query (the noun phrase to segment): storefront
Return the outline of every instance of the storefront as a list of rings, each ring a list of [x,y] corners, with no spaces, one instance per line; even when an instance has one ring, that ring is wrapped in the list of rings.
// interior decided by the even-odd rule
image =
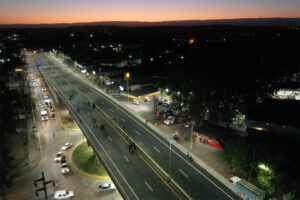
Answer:
[[[194,137],[193,143],[195,144],[197,141],[211,146],[221,151],[225,151],[224,150],[221,145],[219,141],[213,138],[197,132],[195,131],[193,131]]]

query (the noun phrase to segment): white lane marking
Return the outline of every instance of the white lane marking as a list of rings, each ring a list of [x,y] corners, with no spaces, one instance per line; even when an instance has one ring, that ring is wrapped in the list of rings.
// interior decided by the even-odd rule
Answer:
[[[124,122],[126,121],[122,118],[120,119]]]
[[[198,169],[192,165],[184,158],[180,155],[174,150],[172,148],[172,152],[173,152],[178,156],[192,168],[198,172],[200,174],[207,180],[221,191],[228,197],[233,200],[235,199],[228,194],[216,184],[209,178]],[[146,127],[139,121],[138,121],[133,117],[125,111],[125,112],[121,109],[120,109],[123,114],[127,115],[130,119],[134,121],[146,130],[155,138],[159,141],[166,147],[168,148],[168,144],[167,144],[160,139],[159,137],[154,134]],[[158,133],[160,136],[162,135]],[[200,166],[203,168],[205,167]],[[212,174],[210,173],[209,173],[210,175]],[[113,105],[112,102],[111,104]],[[106,98],[108,98],[107,96]]]
[[[188,178],[187,174],[185,174],[181,169],[177,169],[187,178]]]
[[[110,110],[111,112],[115,112],[111,109]]]
[[[159,149],[157,147],[153,146],[154,149],[160,153]]]
[[[129,162],[128,158],[124,155],[123,154],[124,159],[128,162]]]
[[[198,169],[192,165],[184,158],[175,151],[172,149],[173,152],[178,156],[191,167],[195,170],[205,178],[216,187],[221,191],[227,196],[231,199],[233,200],[235,199],[228,194],[222,189],[217,185],[210,179]],[[123,114],[125,114],[134,121],[146,130],[155,138],[159,141],[165,146],[168,148],[168,145],[161,140],[159,137],[154,134],[139,121],[138,121],[132,117],[132,116],[127,113],[128,112],[126,109],[125,113],[122,109],[119,110],[121,110]],[[102,94],[97,93],[99,94],[98,95],[105,99],[112,100]],[[133,192],[132,188],[130,188],[131,190],[134,194],[137,197],[135,193]],[[112,106],[113,104],[113,103],[109,101],[111,104]],[[99,92],[95,87],[94,89]],[[103,101],[102,104],[104,104]],[[122,178],[124,179],[123,176]],[[84,83],[86,83],[85,81]]]
[[[116,164],[115,164],[111,158],[107,153],[104,148],[94,135],[93,134],[91,135],[92,136],[88,135],[86,136],[90,138],[90,142],[94,144],[94,141],[96,141],[106,155],[107,157],[116,169],[127,185],[131,191],[132,193],[136,198],[137,199],[139,199],[135,192],[134,191],[126,180],[123,175],[120,171]],[[121,185],[119,182],[119,184],[122,191],[123,189],[123,194],[125,194],[125,196],[129,199],[128,195],[126,194],[124,189]],[[92,130],[88,127],[84,121],[83,122],[89,131],[92,133]],[[118,181],[113,173],[110,174],[115,177],[114,181],[115,179],[118,183]],[[95,138],[93,139],[95,140],[91,140],[91,136]],[[103,161],[106,163],[108,163],[105,160]],[[109,170],[111,171],[110,168]]]
[[[110,136],[107,136],[110,141],[111,143],[112,141],[112,140]]]
[[[135,132],[139,135],[141,135],[141,133],[140,133],[136,130]]]
[[[145,181],[146,186],[153,192],[154,191],[151,186],[146,182],[148,181]]]

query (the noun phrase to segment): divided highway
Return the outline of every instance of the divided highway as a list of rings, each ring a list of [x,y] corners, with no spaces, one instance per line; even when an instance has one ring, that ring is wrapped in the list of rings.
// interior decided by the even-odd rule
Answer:
[[[58,63],[54,62],[43,54],[38,54],[35,59],[42,63],[40,70],[45,79],[55,90],[58,95],[66,104],[97,154],[100,158],[125,199],[179,199],[183,198],[192,199],[240,199],[239,197],[213,177],[197,164],[189,162],[186,155],[173,146],[171,138],[164,138],[148,127],[145,123],[140,121],[113,101],[92,87],[81,80],[71,72],[67,72]],[[137,151],[129,152],[128,145],[129,140],[137,145]],[[99,129],[101,124],[105,126],[104,130]],[[170,184],[167,177],[171,177]],[[178,185],[175,190],[173,185]],[[93,110],[93,102],[96,106]],[[170,144],[172,148],[170,152]]]

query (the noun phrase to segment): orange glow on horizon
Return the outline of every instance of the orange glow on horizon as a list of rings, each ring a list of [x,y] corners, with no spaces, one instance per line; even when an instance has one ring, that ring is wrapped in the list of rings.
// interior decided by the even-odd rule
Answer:
[[[38,24],[69,23],[98,22],[121,21],[159,22],[164,21],[191,20],[227,19],[248,18],[270,18],[275,17],[292,18],[296,18],[300,17],[300,13],[295,9],[282,9],[266,10],[263,8],[258,9],[256,8],[241,8],[233,10],[231,8],[213,7],[203,7],[199,11],[199,7],[183,9],[182,7],[169,7],[165,5],[158,8],[153,9],[153,7],[144,7],[140,8],[136,7],[129,7],[124,8],[120,6],[106,8],[97,6],[93,7],[86,5],[81,5],[81,7],[76,6],[67,9],[64,7],[57,7],[53,8],[44,6],[40,8],[36,7],[26,9],[21,7],[11,9],[6,9],[0,8],[0,24]]]

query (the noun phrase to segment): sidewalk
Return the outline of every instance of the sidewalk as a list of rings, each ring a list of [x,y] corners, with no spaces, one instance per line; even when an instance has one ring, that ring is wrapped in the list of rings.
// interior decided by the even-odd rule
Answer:
[[[197,164],[201,166],[205,169],[212,175],[221,182],[234,192],[237,193],[237,188],[227,180],[231,177],[235,175],[231,173],[231,172],[228,166],[223,163],[219,161],[218,157],[221,152],[218,150],[212,147],[199,142],[194,143],[191,151],[191,140],[186,140],[184,139],[186,135],[190,129],[184,129],[183,124],[177,124],[169,126],[163,124],[162,120],[155,120],[155,116],[152,109],[136,109],[140,107],[128,102],[126,98],[115,98],[110,95],[105,93],[103,89],[96,84],[96,83],[80,73],[75,72],[64,64],[59,63],[64,69],[71,72],[77,76],[81,78],[81,80],[92,85],[96,89],[109,98],[115,101],[118,101],[120,106],[127,109],[127,111],[131,113],[143,122],[148,120],[148,127],[154,130],[164,137],[172,137],[177,130],[180,138],[178,143],[172,143],[185,154],[190,153]],[[148,103],[153,105],[152,101]],[[52,57],[54,59],[58,62],[56,58]],[[153,125],[157,123],[157,127]]]

